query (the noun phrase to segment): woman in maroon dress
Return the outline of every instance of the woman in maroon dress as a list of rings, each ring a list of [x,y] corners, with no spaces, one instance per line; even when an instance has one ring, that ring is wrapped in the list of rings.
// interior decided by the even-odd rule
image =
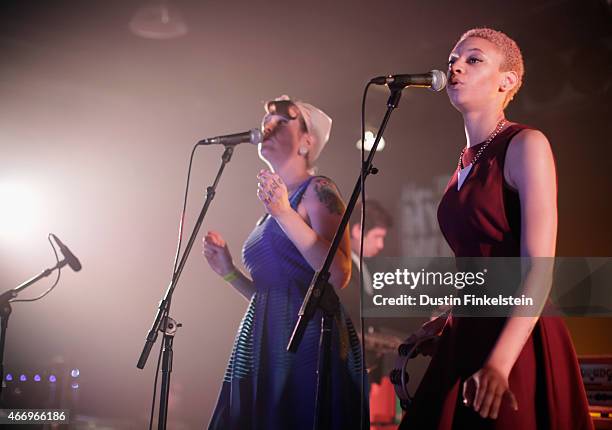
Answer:
[[[489,29],[473,29],[463,35],[450,54],[447,91],[452,104],[463,116],[467,143],[460,156],[458,166],[447,187],[438,209],[439,224],[456,257],[554,257],[557,229],[556,176],[554,159],[548,139],[538,130],[506,120],[504,110],[521,85],[524,71],[521,53],[515,42],[503,33]],[[593,428],[584,389],[573,346],[565,325],[559,317],[511,316],[504,318],[460,318],[451,314],[446,321],[435,320],[427,324],[414,337],[434,333],[443,326],[431,363],[415,395],[414,401],[401,424],[400,429],[510,429],[515,430],[556,429],[579,430]],[[524,285],[535,284],[540,291],[547,291],[550,285],[539,285],[533,269],[524,276]]]

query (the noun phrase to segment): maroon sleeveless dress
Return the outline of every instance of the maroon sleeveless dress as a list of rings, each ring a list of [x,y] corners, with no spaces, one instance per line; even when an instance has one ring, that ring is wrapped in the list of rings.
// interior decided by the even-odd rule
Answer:
[[[438,348],[415,395],[414,403],[404,417],[399,429],[438,430],[462,429],[475,430],[487,429],[520,430],[572,430],[593,429],[582,379],[571,339],[563,321],[557,317],[541,317],[519,356],[509,376],[509,384],[518,401],[518,411],[512,410],[507,401],[503,402],[496,420],[482,418],[474,410],[463,405],[462,400],[463,382],[483,366],[505,324],[505,318],[497,317],[460,318],[451,316],[442,334]],[[520,257],[520,203],[518,193],[509,187],[503,176],[505,156],[510,140],[527,126],[514,123],[500,133],[483,152],[460,189],[457,191],[457,170],[452,177],[438,207],[438,220],[444,236],[457,257]],[[464,165],[473,159],[480,145],[466,149],[464,156]]]

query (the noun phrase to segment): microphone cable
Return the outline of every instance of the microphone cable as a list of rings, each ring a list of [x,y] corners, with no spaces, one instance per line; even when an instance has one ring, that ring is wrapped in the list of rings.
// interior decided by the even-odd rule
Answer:
[[[361,347],[361,359],[360,392],[361,412],[360,429],[365,430],[364,425],[366,410],[369,416],[369,396],[365,400],[366,386],[368,379],[366,364],[365,330],[364,327],[365,320],[363,316],[363,293],[364,289],[363,262],[363,254],[366,212],[365,207],[365,175],[363,169],[365,162],[365,126],[367,93],[372,83],[368,82],[365,87],[362,98],[361,113],[361,162],[360,175],[361,191],[360,195],[361,199],[361,226],[359,258],[359,296],[360,312],[359,317],[360,321]]]
[[[177,243],[172,272],[172,282],[174,282],[176,275],[177,266],[182,245],[184,224],[186,211],[192,166],[195,152],[199,145],[196,143],[192,149],[189,162],[185,188],[182,211],[179,222]],[[153,396],[148,430],[152,430],[155,410],[159,371],[161,362],[163,347],[163,342],[161,342],[158,357],[154,381]],[[171,303],[171,298],[170,296],[163,317],[163,321],[167,320]]]

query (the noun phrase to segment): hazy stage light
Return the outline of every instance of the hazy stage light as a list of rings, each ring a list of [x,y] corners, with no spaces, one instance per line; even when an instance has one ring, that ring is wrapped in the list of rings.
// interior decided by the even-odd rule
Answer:
[[[178,38],[187,34],[188,29],[186,24],[183,20],[180,12],[176,7],[166,2],[159,4],[153,4],[145,5],[138,9],[135,13],[129,24],[131,32],[142,38],[161,40]]]
[[[23,382],[27,381],[27,376],[25,374],[21,374],[20,377],[20,381]]]
[[[40,382],[41,380],[41,376],[38,374],[37,373],[34,377],[34,381],[36,382]]]
[[[50,375],[49,377],[49,381],[50,383],[54,383],[58,380],[57,379],[55,375]]]
[[[12,374],[8,373],[5,378],[7,382],[8,381],[13,381],[13,377]]]
[[[375,139],[375,135],[373,132],[369,130],[365,132],[365,150],[370,152],[374,144]],[[382,137],[377,147],[377,152],[381,151],[383,150],[385,146],[385,142],[384,137]],[[361,149],[361,139],[357,141],[356,146],[360,151]]]
[[[73,378],[77,378],[80,374],[80,373],[79,369],[74,369],[71,371],[71,375]]]
[[[0,237],[4,238],[11,237],[19,239],[25,234],[32,230],[37,216],[40,216],[40,206],[36,194],[28,187],[22,184],[4,182],[0,182],[0,202],[2,202],[2,210],[0,210]]]

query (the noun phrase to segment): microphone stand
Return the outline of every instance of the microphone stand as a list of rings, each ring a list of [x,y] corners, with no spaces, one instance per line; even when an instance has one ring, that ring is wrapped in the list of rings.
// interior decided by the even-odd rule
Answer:
[[[209,207],[215,196],[216,189],[226,165],[231,159],[234,149],[234,145],[225,145],[225,151],[221,157],[222,161],[212,186],[207,187],[206,200],[187,243],[179,264],[166,291],[164,297],[160,302],[153,324],[147,336],[146,341],[137,364],[138,369],[144,369],[151,350],[158,337],[158,332],[163,332],[162,355],[162,377],[158,417],[158,430],[165,430],[167,421],[168,405],[173,355],[173,342],[177,329],[182,326],[169,316],[172,296],[191,250],[196,239]]]
[[[341,221],[322,267],[314,275],[299,312],[297,321],[288,345],[287,350],[296,354],[308,323],[314,316],[317,309],[322,309],[322,317],[318,359],[317,382],[317,390],[315,402],[314,430],[326,430],[331,428],[331,353],[331,337],[333,318],[339,307],[339,300],[332,286],[328,283],[332,261],[339,247],[343,234],[361,191],[362,183],[370,173],[376,174],[377,170],[372,164],[376,150],[392,113],[399,103],[404,86],[389,84],[391,93],[387,103],[387,110],[383,119],[372,148],[366,161],[362,166],[361,172]]]
[[[54,267],[43,270],[42,272],[14,288],[6,291],[0,295],[0,380],[0,400],[2,395],[4,376],[4,354],[7,328],[8,326],[8,322],[12,309],[10,302],[17,297],[19,293],[35,283],[41,279],[50,275],[56,270],[58,270],[70,263],[66,258],[57,263]]]

